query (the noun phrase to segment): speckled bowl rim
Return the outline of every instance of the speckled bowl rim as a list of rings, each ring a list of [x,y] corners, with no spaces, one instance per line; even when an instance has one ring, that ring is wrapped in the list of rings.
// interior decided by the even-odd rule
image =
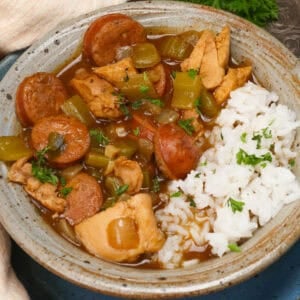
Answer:
[[[256,235],[242,246],[242,253],[229,253],[221,259],[213,259],[198,266],[175,270],[158,270],[135,269],[106,262],[93,257],[71,245],[52,231],[42,220],[37,211],[33,210],[21,188],[6,181],[7,168],[3,163],[0,167],[2,177],[0,181],[0,220],[8,232],[21,248],[40,264],[55,274],[73,283],[89,289],[111,295],[132,298],[160,298],[176,298],[184,296],[201,295],[220,290],[247,279],[261,271],[276,260],[294,244],[300,237],[300,205],[299,201],[285,207],[283,211],[262,230],[257,231]],[[145,25],[152,20],[162,20],[168,25],[174,25],[171,16],[179,18],[186,18],[190,26],[210,26],[208,18],[214,18],[212,29],[219,29],[225,21],[230,24],[233,30],[233,41],[236,47],[243,44],[240,38],[241,32],[257,43],[255,47],[264,53],[264,59],[258,63],[266,63],[274,68],[276,74],[282,73],[287,82],[280,86],[279,78],[271,79],[257,66],[257,71],[264,82],[265,86],[272,88],[272,84],[276,83],[275,89],[280,95],[282,87],[287,89],[287,98],[291,98],[296,101],[287,100],[300,116],[299,83],[292,73],[298,62],[297,58],[284,47],[280,42],[263,30],[248,22],[229,13],[199,5],[166,1],[146,1],[144,2],[133,2],[102,9],[67,22],[63,23],[29,48],[15,63],[0,83],[0,100],[2,105],[1,118],[2,124],[1,135],[9,134],[18,130],[11,102],[17,85],[24,76],[34,72],[27,69],[28,59],[32,63],[37,55],[49,55],[49,60],[43,59],[44,66],[32,66],[33,69],[38,68],[52,70],[57,66],[57,62],[53,62],[50,57],[51,49],[60,46],[61,37],[68,39],[67,34],[71,31],[82,32],[90,22],[98,16],[113,12],[121,12],[132,16]],[[66,47],[55,55],[66,53],[66,58],[74,51],[74,46]],[[233,53],[241,60],[244,58],[237,53]],[[195,22],[196,16],[202,22]],[[295,171],[299,179],[299,169]]]

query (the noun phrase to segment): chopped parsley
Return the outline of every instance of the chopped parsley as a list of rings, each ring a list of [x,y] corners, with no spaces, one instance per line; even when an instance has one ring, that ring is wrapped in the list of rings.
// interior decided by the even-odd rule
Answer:
[[[239,212],[242,212],[243,208],[245,204],[244,202],[240,201],[238,201],[230,197],[227,203],[228,203],[228,206],[230,206],[234,214],[237,210]]]
[[[187,134],[191,136],[195,131],[195,129],[192,124],[193,118],[188,119],[180,120],[179,119],[178,124]]]
[[[182,191],[178,190],[178,191],[171,194],[170,197],[180,197],[182,195]]]
[[[116,193],[117,196],[119,196],[126,192],[128,190],[129,186],[130,185],[127,184],[123,185],[117,188]]]
[[[122,94],[114,92],[113,95],[117,96],[118,98],[118,102],[120,111],[126,116],[129,116],[130,114],[127,106],[126,105],[125,98]]]
[[[134,101],[131,105],[132,109],[134,110],[138,110],[143,104],[143,100],[141,99]]]
[[[74,189],[71,187],[63,187],[59,192],[59,196],[63,197],[64,198]]]
[[[254,132],[252,139],[253,140],[257,141],[256,149],[260,149],[261,148],[261,144],[262,138],[268,139],[272,138],[272,133],[270,129],[268,128],[270,127],[266,127],[261,130],[261,134],[260,132]]]
[[[247,152],[240,148],[239,152],[236,155],[236,160],[237,164],[242,165],[240,164],[246,165],[250,165],[254,166],[262,162],[266,162],[267,161],[272,162],[272,157],[270,152],[268,152],[258,157],[253,154],[248,154]]]
[[[258,134],[254,134],[256,135],[253,135],[252,140],[255,140],[257,142],[256,147],[256,149],[261,149],[261,143],[262,135]]]
[[[205,162],[201,162],[200,165],[201,166],[206,166],[207,165],[207,161],[203,161]]]
[[[104,131],[100,131],[102,130],[95,128],[97,129],[91,129],[89,132],[90,136],[96,140],[99,145],[104,146],[106,146],[110,142],[108,137],[105,136],[103,132]]]
[[[191,77],[192,79],[196,79],[195,78],[198,74],[198,70],[194,69],[189,69],[188,72],[189,77]]]
[[[171,75],[174,80],[176,77],[176,71],[171,71]]]
[[[264,138],[267,139],[268,139],[272,138],[272,134],[271,130],[267,127],[263,129],[262,128],[262,133]]]
[[[32,163],[32,175],[36,178],[42,183],[49,183],[55,185],[57,185],[59,180],[57,175],[56,174],[55,170],[54,170],[46,165],[46,161],[45,154],[49,151],[49,147],[45,147],[45,148],[39,151],[38,150],[36,154],[36,158]]]
[[[135,127],[137,128],[133,129],[133,133],[135,136],[139,136],[140,132],[140,128],[139,127]]]
[[[160,186],[158,177],[154,177],[152,181],[153,186],[152,187],[153,192],[157,193],[158,192],[160,191]]]
[[[288,162],[288,163],[290,167],[294,167],[296,163],[295,159],[290,159]]]
[[[193,177],[197,178],[200,178],[201,173],[200,172],[198,173]]]
[[[247,133],[245,132],[243,132],[240,137],[240,140],[243,142],[241,143],[246,143],[247,139]]]
[[[149,99],[150,103],[151,103],[157,106],[162,107],[164,106],[164,102],[163,104],[162,100],[158,99]]]
[[[196,207],[196,204],[192,196],[188,196],[187,199],[188,200],[191,207]]]
[[[201,103],[201,99],[199,98],[194,101],[194,105],[196,112],[200,115],[202,115],[202,113],[199,107],[200,107]]]
[[[228,248],[233,252],[241,252],[241,248],[235,243],[230,243],[229,245],[228,243]]]
[[[150,86],[145,85],[141,85],[139,88],[140,92],[145,94],[146,93],[148,92],[150,88],[148,87]]]

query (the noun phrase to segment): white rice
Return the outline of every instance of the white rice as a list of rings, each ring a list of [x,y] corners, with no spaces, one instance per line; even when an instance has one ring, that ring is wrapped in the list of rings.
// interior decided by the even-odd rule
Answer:
[[[300,198],[300,186],[288,163],[296,158],[296,152],[293,145],[297,127],[300,127],[300,121],[296,121],[296,114],[285,106],[278,103],[278,95],[250,82],[243,87],[232,92],[227,105],[221,112],[212,131],[206,133],[213,147],[204,152],[196,170],[191,171],[185,180],[172,181],[169,186],[169,195],[161,195],[169,198],[167,205],[156,212],[157,219],[167,238],[166,242],[157,255],[157,260],[167,268],[183,267],[199,261],[197,260],[183,262],[184,252],[195,246],[205,248],[209,244],[213,254],[221,256],[230,250],[228,245],[237,242],[243,238],[251,237],[258,226],[262,226],[275,216],[284,205]],[[242,149],[247,153],[259,157],[268,153],[272,156],[272,161],[264,161],[254,166],[250,165],[238,164],[236,155]],[[228,201],[231,198],[244,203],[242,210],[234,212]],[[169,197],[179,190],[184,193],[176,197]],[[260,135],[260,143],[252,137]],[[189,202],[192,195],[194,203]]]

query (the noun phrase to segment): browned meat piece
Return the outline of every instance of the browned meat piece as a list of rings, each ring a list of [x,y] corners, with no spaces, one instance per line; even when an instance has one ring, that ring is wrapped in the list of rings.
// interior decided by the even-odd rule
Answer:
[[[103,197],[101,189],[98,183],[95,178],[85,173],[78,173],[67,183],[66,187],[72,188],[71,192],[66,197],[67,202],[67,206],[64,215],[68,222],[72,225],[79,223],[85,219],[94,215],[99,211],[103,201]]]
[[[16,161],[11,167],[8,172],[8,179],[13,182],[24,184],[26,184],[28,179],[32,176],[32,167],[31,163],[26,162],[28,161],[30,157],[25,157]]]
[[[213,89],[217,87],[222,81],[225,73],[224,68],[219,65],[218,56],[214,35],[212,34],[207,37],[205,49],[200,69],[200,74],[204,87],[208,89]]]
[[[214,38],[214,35],[212,31],[208,30],[204,30],[202,33],[200,38],[196,44],[190,56],[181,63],[181,70],[184,72],[189,71],[187,70],[192,69],[199,70],[202,62],[206,45],[206,41],[210,36]]]
[[[216,42],[217,51],[218,55],[218,61],[220,66],[226,69],[228,65],[230,54],[230,27],[228,26],[224,26],[221,32],[217,35],[215,40]]]
[[[98,67],[94,68],[93,71],[102,78],[106,80],[115,86],[119,88],[120,88],[120,83],[121,83],[127,80],[133,74],[137,74],[137,72],[130,57],[121,60],[113,64],[105,65],[107,66]]]
[[[118,97],[115,92],[114,87],[110,83],[105,80],[100,78],[95,74],[90,73],[84,69],[81,69],[76,72],[75,76],[70,83],[80,95],[87,104],[90,110],[96,117],[109,118],[119,118],[122,114],[119,108]]]
[[[224,78],[220,86],[215,90],[213,94],[218,104],[222,104],[229,98],[230,92],[234,90],[239,87],[243,86],[249,78],[251,74],[252,70],[252,66],[247,66],[245,67],[233,68],[229,68],[228,72]]]
[[[204,132],[204,128],[203,124],[200,119],[199,116],[199,115],[195,109],[187,109],[182,111],[182,119],[192,119],[192,124],[198,136],[200,134],[202,135]]]
[[[118,159],[114,161],[114,174],[122,180],[124,184],[128,184],[129,188],[128,186],[127,193],[132,194],[139,192],[142,186],[143,180],[143,174],[140,166],[137,161],[130,160],[123,156],[118,158]]]
[[[164,236],[158,228],[152,208],[152,201],[150,195],[146,194],[138,194],[125,201],[121,201],[115,204],[114,206],[87,219],[75,226],[75,231],[78,238],[82,243],[92,254],[105,259],[118,262],[131,262],[137,259],[140,254],[158,251],[163,245],[164,241]]]

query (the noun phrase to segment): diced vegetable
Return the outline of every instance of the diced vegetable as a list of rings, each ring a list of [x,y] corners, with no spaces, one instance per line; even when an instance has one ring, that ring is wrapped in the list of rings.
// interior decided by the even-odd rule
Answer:
[[[0,160],[5,161],[14,161],[19,159],[23,157],[29,156],[33,153],[32,152],[26,145],[22,138],[17,136],[4,136],[0,137]]]
[[[104,185],[105,187],[108,192],[111,196],[118,196],[118,192],[120,188],[123,184],[121,180],[119,178],[112,176],[108,176],[105,178]]]
[[[138,100],[144,98],[157,98],[157,95],[154,87],[153,84],[148,77],[146,73],[142,73],[144,74],[138,74],[132,75],[130,76],[128,81],[123,81],[120,85],[120,90],[122,94],[128,98],[128,100],[133,101]]]
[[[103,152],[98,150],[99,149],[93,149],[86,155],[85,159],[85,163],[90,166],[92,166],[98,168],[106,168],[107,164],[108,166],[109,158],[104,155]]]
[[[116,141],[115,140],[114,146],[119,149],[119,155],[122,156],[126,156],[127,158],[131,158],[136,152],[138,150],[138,146],[136,141],[129,139],[120,139]]]
[[[59,232],[68,240],[76,245],[80,245],[80,243],[76,237],[75,231],[74,230],[72,226],[64,219],[58,219],[57,224],[56,222],[56,227]]]
[[[157,122],[161,124],[166,124],[170,123],[175,122],[179,119],[179,113],[174,110],[170,109],[163,109],[160,114],[156,117]]]
[[[61,150],[62,152],[65,144],[64,141],[64,137],[63,135],[56,132],[51,132],[48,137],[48,143],[47,148],[48,146],[48,159],[50,159],[54,157],[59,154],[60,154]]]
[[[154,152],[154,148],[153,144],[150,140],[142,138],[141,137],[138,141],[138,148],[139,152],[142,156],[142,157],[146,159],[146,161],[150,161]]]
[[[156,48],[153,44],[149,43],[138,43],[132,47],[132,59],[135,67],[138,68],[146,68],[155,66],[156,64],[160,62],[160,56]]]
[[[96,129],[91,129],[89,132],[91,139],[91,143],[92,147],[98,147],[105,146],[110,142],[108,137],[104,134],[102,130],[98,128],[94,128]]]
[[[77,164],[73,165],[62,170],[61,175],[65,180],[69,180],[77,174],[83,169],[83,166],[80,164]]]
[[[62,105],[61,108],[64,113],[69,116],[72,116],[78,119],[88,127],[92,127],[95,125],[95,121],[85,102],[84,102],[80,96],[76,95],[75,95],[65,101]]]
[[[217,116],[221,108],[220,107],[215,100],[212,94],[204,88],[203,88],[200,96],[195,102],[194,104],[196,108],[205,118],[209,118],[209,119],[213,118]]]
[[[201,94],[203,88],[200,75],[190,76],[188,72],[176,72],[176,76],[174,80],[174,89],[172,101],[171,106],[174,108],[185,109],[189,109],[193,108],[195,100],[199,98]]]

